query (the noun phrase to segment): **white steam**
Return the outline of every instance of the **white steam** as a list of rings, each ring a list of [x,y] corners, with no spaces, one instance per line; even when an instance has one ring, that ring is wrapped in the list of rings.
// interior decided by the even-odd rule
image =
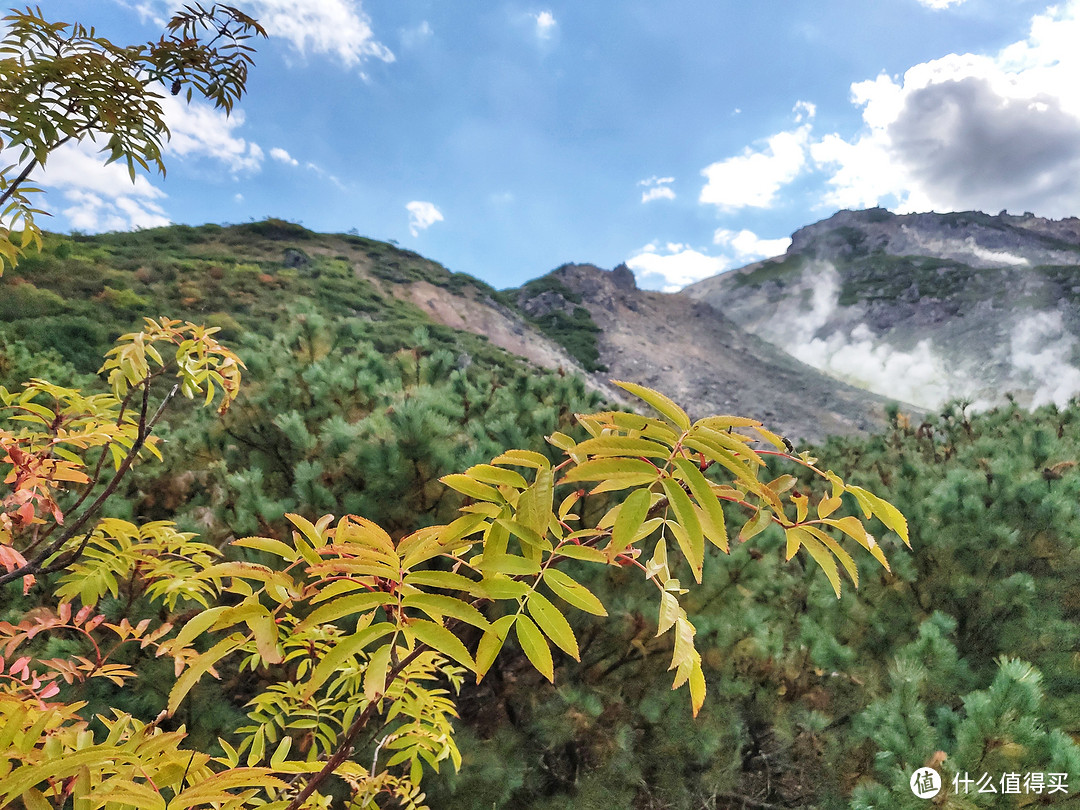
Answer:
[[[870,390],[883,396],[926,408],[937,408],[951,398],[968,395],[974,388],[968,376],[950,368],[929,338],[919,341],[911,351],[902,350],[875,336],[867,324],[839,325],[823,336],[822,330],[837,319],[839,305],[840,277],[832,263],[818,262],[809,267],[802,278],[811,284],[795,295],[786,296],[773,317],[758,327],[759,333],[805,363],[855,386]]]
[[[1080,393],[1080,370],[1069,363],[1077,346],[1077,338],[1063,327],[1061,311],[1035,313],[1016,324],[1011,333],[1011,361],[1016,370],[1028,378],[1030,388],[1035,390],[1032,395],[1031,408],[1051,403],[1063,408],[1072,397]]]

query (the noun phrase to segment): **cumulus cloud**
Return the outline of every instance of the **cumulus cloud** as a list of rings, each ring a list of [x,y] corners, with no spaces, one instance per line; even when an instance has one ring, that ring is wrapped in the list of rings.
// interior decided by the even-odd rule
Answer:
[[[689,284],[720,273],[731,266],[729,258],[710,256],[681,243],[668,243],[662,246],[650,243],[625,262],[635,273],[642,287],[648,289],[661,289],[666,292],[673,292]]]
[[[270,36],[287,40],[300,55],[314,54],[331,56],[349,68],[371,59],[387,62],[395,61],[394,54],[375,37],[370,18],[364,11],[360,0],[247,0],[243,9],[259,21],[265,28]],[[143,18],[162,19],[176,5],[170,0],[139,0],[133,3],[120,0],[121,4],[135,9]]]
[[[658,199],[675,199],[676,196],[670,184],[674,182],[674,177],[660,177],[654,176],[638,182],[638,185],[644,187],[641,201],[643,204]]]
[[[764,239],[759,237],[750,230],[744,229],[737,232],[721,228],[715,231],[713,240],[715,244],[730,248],[734,251],[735,257],[741,260],[748,260],[773,257],[785,253],[791,244],[791,238]]]
[[[44,186],[59,193],[67,205],[60,209],[73,229],[96,231],[156,227],[170,224],[161,202],[168,196],[145,174],[138,172],[133,183],[124,162],[120,161],[105,165],[100,143],[86,139],[66,144],[51,154],[44,169],[40,169],[32,179]],[[163,149],[165,161],[209,161],[223,165],[233,175],[259,170],[265,157],[259,145],[237,135],[236,130],[243,125],[243,113],[235,112],[229,119],[206,103],[194,102],[189,105],[168,95],[161,102],[172,136]]]
[[[539,38],[545,40],[550,39],[553,35],[558,24],[556,19],[551,11],[546,10],[532,15],[536,22],[536,33]]]
[[[1080,87],[1074,79],[1080,70],[1080,2],[1072,0],[1033,18],[1028,37],[993,55],[953,54],[911,67],[902,77],[881,76],[852,85],[852,102],[862,108],[864,130],[852,139],[830,134],[811,146],[812,159],[831,171],[828,204],[844,207],[864,207],[883,202],[900,211],[928,210],[999,209],[1031,210],[1047,216],[1073,215],[1080,207]]]
[[[291,156],[285,149],[278,147],[271,148],[269,153],[271,158],[277,161],[287,165],[295,166],[299,165],[299,161]]]
[[[261,167],[264,155],[258,144],[246,140],[234,133],[243,125],[245,119],[242,111],[235,111],[228,117],[207,103],[193,100],[190,104],[178,98],[166,95],[161,101],[171,136],[164,150],[166,155],[174,155],[189,159],[206,158],[222,162],[233,173],[255,171]]]
[[[412,201],[406,204],[406,208],[409,213],[409,225],[412,236],[417,237],[420,231],[425,230],[433,224],[445,220],[443,215],[432,202],[420,201]]]
[[[810,128],[808,123],[794,130],[777,133],[768,138],[764,148],[756,151],[748,147],[741,154],[714,163],[701,170],[707,181],[698,198],[701,203],[712,204],[727,210],[749,207],[765,208],[771,206],[780,189],[795,179],[806,165]]]
[[[59,192],[66,205],[60,210],[67,218],[72,228],[85,231],[121,230],[136,227],[155,227],[169,224],[169,219],[159,203],[167,196],[140,174],[132,184],[125,164],[117,163],[105,165],[98,146],[89,141],[71,142],[56,150],[50,157],[45,170],[35,174],[36,183]]]

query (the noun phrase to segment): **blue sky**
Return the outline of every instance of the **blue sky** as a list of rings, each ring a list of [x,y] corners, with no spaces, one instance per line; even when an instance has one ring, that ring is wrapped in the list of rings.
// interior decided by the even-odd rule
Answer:
[[[754,0],[591,0],[572,2],[434,2],[430,0],[230,0],[265,23],[272,37],[260,42],[247,96],[229,120],[205,105],[185,107],[169,96],[164,102],[174,136],[167,151],[168,177],[142,176],[133,186],[120,167],[100,167],[91,143],[56,154],[39,180],[48,191],[46,228],[92,232],[177,223],[238,223],[274,215],[315,229],[388,239],[498,287],[515,286],[567,262],[630,263],[644,288],[670,289],[784,250],[790,232],[845,207],[885,206],[893,210],[1026,210],[1052,217],[1080,214],[1080,0],[1050,6],[1031,0]],[[101,34],[123,43],[156,39],[172,5],[158,0],[47,0],[40,5],[49,17],[95,24]]]

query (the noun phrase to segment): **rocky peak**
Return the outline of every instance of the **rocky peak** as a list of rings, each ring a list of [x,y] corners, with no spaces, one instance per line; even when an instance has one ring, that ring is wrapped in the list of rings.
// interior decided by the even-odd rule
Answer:
[[[834,261],[880,253],[895,256],[920,256],[960,262],[975,268],[989,268],[1005,266],[1070,265],[1080,264],[1080,219],[1049,220],[1029,214],[1013,215],[1003,212],[996,216],[974,211],[946,213],[921,213],[898,215],[881,208],[857,211],[843,210],[827,219],[796,231],[787,254]]]
[[[617,288],[625,290],[637,290],[636,279],[633,272],[625,263],[621,263],[612,270],[612,281]]]

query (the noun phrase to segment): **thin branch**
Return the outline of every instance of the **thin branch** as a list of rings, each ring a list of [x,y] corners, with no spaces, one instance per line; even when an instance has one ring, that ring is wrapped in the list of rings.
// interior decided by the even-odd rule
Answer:
[[[313,777],[284,810],[299,810],[308,797],[351,756],[354,743],[375,711],[379,701],[371,701],[354,720],[334,754],[328,759],[322,770]],[[423,651],[427,649],[426,645],[417,643],[412,652],[390,670],[387,684],[391,683]]]
[[[36,156],[27,165],[25,169],[20,174],[0,195],[0,207],[15,193],[18,187],[26,180],[30,173],[38,164]]]
[[[129,470],[170,400],[174,397],[180,386],[176,384],[163,399],[153,416],[147,421],[149,391],[145,388],[140,412],[139,429],[136,439],[128,453],[107,486],[88,508],[52,543],[35,557],[33,561],[0,576],[0,586],[23,576],[43,573],[42,564],[54,554],[59,551],[68,540],[80,531],[115,491]],[[71,564],[81,553],[87,541],[85,539],[75,555],[65,560],[65,565]]]

